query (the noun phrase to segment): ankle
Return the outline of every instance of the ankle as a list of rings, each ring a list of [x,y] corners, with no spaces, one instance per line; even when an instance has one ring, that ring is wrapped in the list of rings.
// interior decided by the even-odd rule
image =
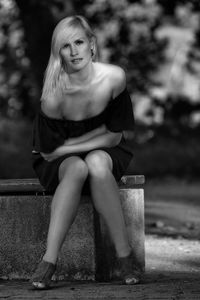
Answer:
[[[42,259],[43,260],[46,262],[51,263],[55,265],[56,265],[57,261],[57,258],[54,258],[50,256],[45,254]]]
[[[132,252],[130,247],[129,247],[125,249],[121,249],[120,251],[117,251],[117,257],[119,258],[123,258],[128,257],[131,253]]]
[[[44,260],[42,260],[38,265],[35,271],[30,280],[31,283],[33,288],[36,289],[40,290],[49,288],[53,274],[54,274],[56,269],[56,265],[50,262],[48,262]]]
[[[127,285],[132,285],[138,283],[139,283],[141,277],[141,273],[137,267],[135,265],[134,267],[134,262],[133,253],[131,252],[130,254],[125,257],[119,257],[118,260],[121,276],[123,283]]]

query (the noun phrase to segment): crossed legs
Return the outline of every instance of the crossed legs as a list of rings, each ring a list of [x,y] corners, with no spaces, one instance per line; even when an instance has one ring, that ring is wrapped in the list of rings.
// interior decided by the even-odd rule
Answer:
[[[112,160],[106,152],[97,150],[91,152],[86,156],[85,161],[76,156],[68,158],[61,163],[59,170],[59,178],[60,182],[53,197],[51,208],[51,215],[47,241],[47,249],[43,259],[54,264],[56,263],[59,251],[64,241],[66,235],[76,215],[83,185],[88,175],[89,177],[93,202],[96,209],[103,217],[108,227],[116,249],[117,255],[120,257],[126,257],[130,252],[130,248],[125,227],[124,219],[119,197],[118,187],[112,173]]]

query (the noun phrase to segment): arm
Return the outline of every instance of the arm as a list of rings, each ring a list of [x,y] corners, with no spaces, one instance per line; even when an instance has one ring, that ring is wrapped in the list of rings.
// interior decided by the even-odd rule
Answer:
[[[112,95],[114,100],[117,96],[119,96],[122,91],[126,88],[126,75],[123,69],[117,66],[113,66],[113,70],[110,84],[112,87],[113,94]],[[124,111],[124,107],[119,106],[119,109],[122,108],[122,119],[119,118],[123,124],[123,119],[128,120],[129,120],[129,117],[133,122],[134,125],[134,115],[132,120],[130,114],[130,113],[133,109],[132,104],[127,106],[127,101],[123,100],[123,99],[121,100],[125,101],[125,109]],[[126,129],[128,130],[123,130],[123,136],[125,139],[126,140],[132,140],[134,136],[134,133],[132,129]],[[117,118],[120,113],[118,110],[117,114]],[[126,112],[129,113],[126,119]],[[114,111],[111,111],[111,113],[113,112],[114,114]]]
[[[51,161],[57,158],[66,154],[68,154],[80,152],[84,152],[96,149],[103,147],[108,147],[108,148],[116,146],[120,142],[122,135],[122,133],[117,133],[111,132],[107,130],[105,133],[98,135],[87,140],[79,143],[68,145],[65,144],[59,147],[54,151],[52,153],[48,154],[41,153],[44,158],[48,161]]]
[[[67,146],[72,145],[79,144],[83,142],[87,141],[99,135],[106,133],[107,130],[105,125],[102,125],[102,126],[95,129],[79,137],[67,139],[64,144],[65,145]]]

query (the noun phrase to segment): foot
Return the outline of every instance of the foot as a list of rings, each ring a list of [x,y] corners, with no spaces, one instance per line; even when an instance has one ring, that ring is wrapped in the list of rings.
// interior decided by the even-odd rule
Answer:
[[[48,289],[50,287],[51,279],[55,271],[56,267],[56,265],[52,263],[42,260],[39,264],[36,270],[30,280],[31,283],[33,288],[40,290]]]
[[[129,285],[133,285],[139,283],[140,279],[140,272],[136,269],[134,269],[133,264],[133,259],[132,254],[131,252],[128,256],[124,257],[119,257],[118,259],[120,267],[121,275],[122,279],[124,284]]]

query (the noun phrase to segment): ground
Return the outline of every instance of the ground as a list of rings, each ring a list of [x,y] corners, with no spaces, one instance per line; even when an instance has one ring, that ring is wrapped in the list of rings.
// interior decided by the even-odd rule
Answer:
[[[178,238],[184,237],[188,239],[200,240],[200,187],[199,182],[190,181],[183,180],[167,179],[161,182],[160,180],[147,181],[144,191],[145,191],[145,216],[146,234],[156,234]]]
[[[146,229],[146,239],[145,243],[146,253],[146,273],[141,283],[135,286],[125,286],[121,285],[117,282],[105,283],[81,282],[72,283],[70,282],[64,282],[54,283],[52,290],[39,292],[31,290],[28,281],[0,281],[0,300],[5,299],[21,300],[38,299],[56,299],[81,300],[104,299],[108,300],[112,299],[125,300],[198,300],[200,299],[200,226],[200,188],[198,183],[190,183],[183,181],[168,180],[162,183],[158,181],[148,182],[145,186],[145,207]]]

